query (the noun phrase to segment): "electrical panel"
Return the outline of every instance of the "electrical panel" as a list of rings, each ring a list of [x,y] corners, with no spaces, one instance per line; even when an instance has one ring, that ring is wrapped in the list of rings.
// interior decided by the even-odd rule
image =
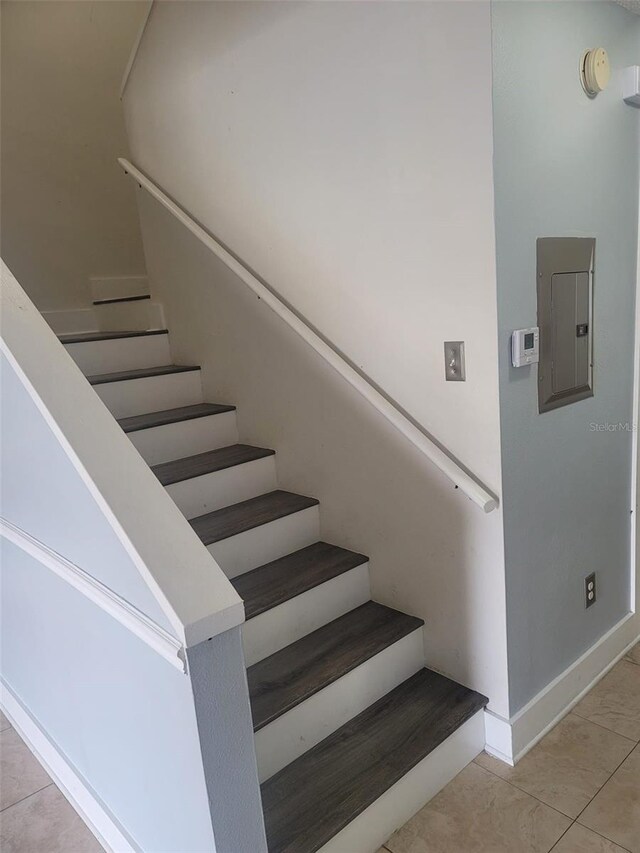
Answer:
[[[537,278],[538,324],[540,331],[540,348],[538,374],[538,394],[539,412],[545,412],[593,396],[593,299],[595,238],[538,238],[537,245]]]

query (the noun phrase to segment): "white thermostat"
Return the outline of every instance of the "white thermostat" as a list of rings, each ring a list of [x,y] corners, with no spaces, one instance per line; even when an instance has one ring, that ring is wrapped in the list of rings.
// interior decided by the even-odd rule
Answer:
[[[517,330],[512,333],[512,363],[514,367],[520,367],[539,362],[539,327],[526,328]]]

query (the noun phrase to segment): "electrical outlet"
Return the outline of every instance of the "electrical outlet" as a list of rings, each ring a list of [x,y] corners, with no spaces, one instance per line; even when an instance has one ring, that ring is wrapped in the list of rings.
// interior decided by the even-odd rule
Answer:
[[[596,578],[595,573],[592,573],[585,578],[585,607],[588,608],[592,606],[596,601],[597,594],[596,587]]]

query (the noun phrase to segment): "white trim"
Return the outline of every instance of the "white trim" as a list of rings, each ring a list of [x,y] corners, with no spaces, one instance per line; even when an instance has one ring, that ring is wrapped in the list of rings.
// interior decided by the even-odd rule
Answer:
[[[632,437],[632,459],[631,528],[631,567],[630,590],[631,600],[630,607],[635,613],[640,607],[640,585],[638,581],[638,571],[640,567],[640,524],[639,520],[640,506],[640,390],[640,239],[638,239],[637,256],[636,307],[634,370],[634,393],[632,413],[635,427]],[[640,181],[639,192],[638,209],[640,215]]]
[[[128,839],[113,817],[85,781],[27,711],[8,685],[3,680],[1,683],[0,706],[14,728],[101,845],[110,853],[139,853],[139,849]]]
[[[513,716],[509,720],[485,710],[485,748],[487,752],[512,765],[516,763],[579,702],[640,639],[640,619],[634,614],[629,613],[623,618],[587,651]]]
[[[441,471],[449,480],[487,513],[497,508],[498,500],[454,459],[375,388],[336,351],[289,308],[267,287],[177,204],[137,168],[124,158],[117,159],[124,172],[129,174],[212,252],[278,316],[319,355],[377,411]]]
[[[140,27],[131,51],[123,76],[120,88],[120,99],[122,99],[140,47],[149,19],[153,6],[155,0],[150,0],[145,17]]]
[[[83,570],[44,544],[4,518],[0,517],[0,534],[48,568],[125,627],[182,672],[186,672],[186,657],[181,642],[123,598]]]

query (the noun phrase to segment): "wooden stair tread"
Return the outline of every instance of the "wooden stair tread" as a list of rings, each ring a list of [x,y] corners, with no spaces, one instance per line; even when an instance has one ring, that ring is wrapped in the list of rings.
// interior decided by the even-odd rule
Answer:
[[[318,542],[238,576],[230,581],[244,602],[246,620],[250,619],[347,571],[368,561],[366,556],[323,542]]]
[[[488,703],[486,698],[428,669],[423,669],[386,695],[270,779],[261,786],[269,853],[314,853],[325,844],[476,713]]]
[[[192,405],[138,415],[119,419],[118,422],[124,432],[128,433],[144,429],[167,425],[193,419],[235,411],[235,406],[229,405],[206,403]]]
[[[118,297],[99,300],[94,300],[92,304],[95,306],[119,303],[124,303],[137,301],[151,299],[151,294],[141,294],[139,295],[124,297]]]
[[[325,625],[247,669],[247,673],[254,728],[257,731],[286,712],[424,624],[422,620],[370,601]]]
[[[316,499],[280,490],[275,491],[217,510],[190,520],[191,525],[204,544],[208,545],[316,505],[320,502]]]
[[[153,367],[127,370],[109,373],[92,375],[86,377],[91,385],[107,384],[106,383],[158,376],[200,370],[200,366],[184,365],[165,365]]]
[[[273,450],[242,444],[236,444],[163,463],[152,466],[152,470],[164,486],[225,469],[276,454]]]
[[[163,335],[168,334],[168,329],[151,329],[153,330],[107,331],[90,332],[74,334],[65,334],[57,336],[63,344],[82,343],[148,336]]]

